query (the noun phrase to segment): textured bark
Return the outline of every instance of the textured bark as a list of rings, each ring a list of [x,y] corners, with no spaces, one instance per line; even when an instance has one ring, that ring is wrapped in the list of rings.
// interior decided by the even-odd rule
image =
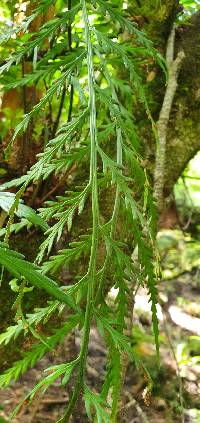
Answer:
[[[158,110],[161,109],[158,124],[158,133],[161,143],[161,147],[157,159],[158,160],[155,175],[155,193],[158,201],[159,211],[163,210],[163,194],[166,199],[172,193],[174,185],[189,161],[196,153],[200,148],[200,139],[199,135],[200,125],[200,110],[199,106],[200,96],[200,78],[198,73],[200,58],[197,46],[200,40],[199,30],[200,26],[200,14],[196,14],[191,21],[191,25],[180,34],[179,41],[175,44],[178,54],[174,61],[174,49],[175,31],[172,31],[172,39],[169,38],[169,45],[172,41],[173,45],[168,49],[166,57],[169,70],[169,76],[167,88],[163,87],[163,101],[161,97],[161,104],[158,103]],[[148,32],[155,35],[153,36],[159,40],[159,46],[163,48],[163,43],[162,34],[169,34],[173,25],[173,18],[174,14],[177,9],[177,1],[173,0],[164,2],[166,7],[163,10],[162,20],[162,25],[156,29],[156,16],[152,15],[153,20],[150,24],[147,19],[145,26]],[[159,227],[163,226],[167,217],[166,209],[160,217]],[[127,367],[126,356],[124,359],[124,371],[123,382],[124,380]],[[171,219],[176,223],[177,219],[176,210],[175,210]],[[178,73],[180,69],[180,64],[184,64],[179,79],[178,78]],[[156,156],[155,151],[151,158],[154,162],[156,167]],[[142,2],[144,8],[144,3],[150,7],[150,3]],[[173,106],[174,95],[175,101]]]
[[[185,54],[177,82],[177,87],[176,92],[169,117],[166,135],[166,156],[164,180],[164,196],[167,200],[172,193],[175,184],[189,162],[200,149],[200,139],[199,135],[200,131],[200,78],[199,74],[200,60],[199,46],[200,40],[200,13],[196,13],[184,27],[176,29],[175,48],[175,55],[182,50]],[[164,12],[161,13],[162,29],[156,29],[157,15],[151,6],[151,2],[142,2],[142,11],[146,7],[146,11],[147,17],[151,17],[152,21],[146,22],[144,26],[146,31],[150,38],[154,37],[156,46],[164,53],[166,48],[167,38],[172,28],[174,15],[178,10],[178,1],[174,0],[162,2]],[[152,86],[152,95],[154,103],[153,110],[154,119],[157,120],[159,115],[166,92],[164,77],[160,75],[157,70],[157,76],[153,81],[149,83],[149,93]],[[152,176],[154,172],[155,154],[155,141],[144,135],[147,139],[144,154],[147,159],[147,165]],[[156,38],[154,36],[156,31]]]
[[[158,47],[162,49],[165,45],[166,40],[168,36],[176,15],[180,8],[179,0],[142,0],[137,0],[133,2],[137,4],[137,7],[133,6],[133,12],[137,21],[139,16],[139,25],[143,27],[150,34],[150,38],[154,40],[158,45]],[[130,1],[130,7],[132,2]]]
[[[199,73],[200,59],[199,47],[200,37],[200,13],[198,13],[190,20],[190,24],[178,33],[179,38],[177,42],[177,49],[183,48],[185,55],[178,82],[178,89],[175,98],[174,104],[172,108],[171,117],[169,122],[167,142],[166,161],[165,186],[165,196],[168,196],[172,191],[174,185],[189,162],[200,149],[200,139],[199,135],[200,131],[200,77]]]

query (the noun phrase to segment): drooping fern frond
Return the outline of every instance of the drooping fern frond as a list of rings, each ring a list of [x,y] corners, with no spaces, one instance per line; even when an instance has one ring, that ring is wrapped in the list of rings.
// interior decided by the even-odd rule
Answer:
[[[6,42],[7,41],[12,37],[16,35],[20,32],[22,31],[26,32],[31,22],[36,18],[41,15],[41,14],[46,12],[50,6],[54,4],[54,0],[41,0],[39,4],[33,11],[30,16],[25,17],[21,24],[10,30],[9,30],[0,36],[0,42],[1,44]]]
[[[44,343],[40,344],[35,344],[31,350],[25,353],[23,358],[15,363],[13,367],[9,368],[6,372],[0,375],[0,387],[2,388],[10,384],[11,380],[16,381],[19,377],[22,374],[35,365],[37,361],[41,359],[48,351],[53,351],[53,350],[57,344],[63,342],[64,338],[80,321],[79,316],[73,316],[70,321],[69,318],[69,323],[67,323],[62,327],[56,330],[55,334],[49,337],[46,337],[46,346]]]
[[[56,282],[41,273],[41,269],[34,264],[23,260],[23,255],[17,253],[7,248],[6,244],[0,243],[0,263],[12,274],[19,279],[22,276],[29,282],[36,287],[44,290],[54,297],[60,301],[66,303],[70,307],[75,310],[77,310],[77,307],[75,303],[72,298],[63,292],[56,283]],[[14,261],[14,267],[13,264],[13,259]]]
[[[58,301],[54,301],[49,304],[49,306],[41,308],[36,308],[32,314],[27,314],[26,319],[27,324],[31,326],[35,326],[35,327],[41,323],[42,322],[46,322],[51,316],[54,313],[60,308],[60,304]],[[0,334],[0,345],[7,345],[10,341],[15,340],[23,331],[27,332],[28,328],[21,320],[22,319],[18,320],[16,325],[8,327],[6,331],[6,332]]]
[[[23,330],[25,335],[30,331],[37,340],[37,323],[42,323],[66,304],[75,314],[67,318],[67,323],[51,337],[44,337],[44,342],[35,344],[32,351],[27,352],[24,357],[0,377],[0,385],[5,386],[31,366],[79,324],[81,328],[81,339],[79,355],[70,363],[64,363],[51,369],[53,373],[42,379],[29,396],[33,397],[41,389],[45,389],[58,377],[65,374],[63,384],[67,383],[72,371],[76,366],[76,372],[73,392],[60,423],[69,422],[79,396],[83,392],[88,417],[92,419],[95,414],[98,422],[116,421],[122,376],[122,354],[132,361],[139,362],[131,344],[131,335],[127,333],[127,320],[130,316],[132,304],[130,298],[135,284],[147,284],[152,305],[152,319],[157,353],[159,349],[159,336],[156,304],[157,300],[157,253],[154,245],[156,217],[148,180],[142,158],[142,144],[138,133],[135,104],[145,110],[154,127],[144,87],[144,66],[150,58],[161,65],[162,60],[150,41],[127,16],[123,9],[123,2],[98,0],[90,2],[85,0],[76,1],[72,8],[68,1],[68,9],[63,8],[61,2],[56,3],[54,18],[42,25],[37,34],[28,33],[29,24],[52,2],[45,0],[39,2],[38,6],[22,24],[26,43],[22,42],[3,66],[2,86],[6,89],[21,89],[36,85],[41,91],[40,98],[17,125],[7,151],[8,158],[10,149],[22,134],[34,126],[35,121],[44,126],[50,117],[47,137],[42,140],[43,144],[35,162],[24,176],[2,185],[2,190],[20,186],[9,210],[9,220],[6,231],[6,244],[0,245],[0,263],[12,274],[37,288],[46,290],[55,300],[50,305],[25,316],[21,310],[21,320],[0,336],[0,343],[5,344],[15,339]],[[51,184],[54,176],[62,181],[60,192],[50,191],[38,213],[29,214],[30,223],[36,224],[36,216],[42,222],[45,233],[37,257],[37,265],[26,261],[24,257],[10,250],[7,244],[14,224],[14,217],[24,205],[20,201],[28,185],[44,188]],[[91,324],[95,324],[102,336],[107,339],[108,359],[105,381],[100,394],[93,393],[86,385],[85,379]],[[63,266],[75,274],[70,286],[60,287],[49,275],[58,278]],[[23,59],[29,61],[30,72],[21,76],[18,63]],[[116,300],[111,306],[107,301],[107,294],[112,287],[118,290]],[[131,41],[122,39],[125,30],[132,34]],[[15,81],[12,74],[13,64],[19,73],[19,77]],[[56,252],[55,247],[60,239],[65,244]],[[132,258],[132,252],[138,250],[137,264]],[[126,84],[121,76],[121,69],[127,74]],[[28,218],[25,212],[19,216]]]
[[[92,420],[95,411],[98,423],[99,422],[109,423],[110,419],[110,417],[108,411],[109,406],[103,398],[93,392],[85,385],[84,390],[84,396],[85,406],[88,417]]]

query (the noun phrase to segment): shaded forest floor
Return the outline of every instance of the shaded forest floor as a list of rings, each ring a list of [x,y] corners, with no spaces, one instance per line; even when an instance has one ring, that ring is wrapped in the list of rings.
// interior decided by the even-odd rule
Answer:
[[[150,373],[153,380],[152,397],[148,406],[144,403],[143,396],[146,385],[144,374],[135,368],[134,363],[130,364],[127,373],[126,381],[123,391],[123,407],[121,411],[121,423],[168,423],[175,422],[200,423],[200,336],[200,290],[200,285],[191,283],[192,274],[186,273],[178,279],[167,282],[163,281],[160,285],[160,297],[162,306],[157,309],[160,321],[161,352],[161,365],[159,370],[156,364],[155,351],[151,329],[151,318],[147,294],[143,288],[137,294],[134,315],[133,343],[134,347]],[[30,407],[27,403],[20,409],[16,418],[14,418],[13,423],[48,423],[55,422],[61,416],[68,398],[66,388],[60,388],[58,379],[46,392],[43,397],[37,396]],[[28,371],[17,383],[13,383],[9,388],[0,391],[0,416],[7,420],[10,413],[17,404],[30,390],[35,383],[40,380],[43,368],[55,364],[55,358],[50,354],[38,363],[36,368]],[[91,334],[90,353],[88,364],[88,383],[94,389],[100,389],[104,374],[106,359],[104,345],[93,327]],[[75,423],[85,423],[89,420],[83,416],[74,420]],[[79,333],[76,338],[78,347],[79,339]],[[63,357],[59,357],[60,362]]]

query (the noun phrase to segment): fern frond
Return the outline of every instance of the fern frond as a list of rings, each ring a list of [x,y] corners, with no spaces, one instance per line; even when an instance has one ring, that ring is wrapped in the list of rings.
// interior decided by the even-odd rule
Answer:
[[[30,121],[32,117],[40,111],[46,104],[48,102],[51,100],[53,95],[65,84],[68,79],[70,80],[71,75],[72,71],[79,62],[84,59],[85,53],[85,52],[80,55],[80,56],[75,58],[69,65],[68,63],[68,70],[63,73],[61,77],[54,81],[53,82],[52,86],[48,89],[44,97],[42,97],[38,104],[35,105],[31,111],[27,114],[25,116],[22,122],[17,126],[14,134],[12,140],[13,141],[20,132],[26,130]]]
[[[50,302],[49,306],[41,308],[36,308],[32,314],[27,314],[26,317],[27,324],[31,326],[33,325],[36,326],[42,322],[45,323],[51,316],[54,313],[60,308],[60,303],[57,301],[52,301],[54,302]],[[23,331],[27,332],[27,329],[21,319],[17,321],[17,325],[11,326],[7,328],[6,332],[0,334],[0,345],[6,345],[12,340],[16,340],[16,339],[22,332]]]
[[[108,411],[105,409],[109,409],[109,404],[107,404],[105,400],[99,395],[98,395],[93,392],[85,385],[84,390],[84,396],[85,406],[87,414],[90,419],[93,419],[93,412],[94,410],[97,417],[97,421],[100,423],[100,422],[109,423],[110,421],[110,417]]]
[[[16,381],[19,377],[22,374],[35,365],[37,361],[43,357],[47,351],[52,351],[58,343],[63,342],[64,338],[80,321],[79,316],[73,316],[69,322],[55,332],[55,334],[51,336],[46,338],[46,344],[48,345],[42,344],[37,344],[33,346],[32,350],[26,353],[25,354],[23,359],[16,362],[13,367],[9,369],[4,373],[0,375],[0,387],[2,388],[10,384],[11,380]]]
[[[73,19],[77,13],[81,5],[76,5],[71,11],[62,12],[60,18],[56,18],[47,22],[41,26],[39,33],[35,33],[29,34],[30,41],[27,41],[25,46],[21,48],[17,49],[17,52],[12,54],[5,64],[0,67],[0,74],[9,70],[12,64],[21,62],[26,54],[27,57],[33,52],[35,48],[39,49],[46,39],[51,36],[52,37],[59,27],[66,23],[69,20]]]
[[[30,16],[25,17],[21,24],[10,30],[8,30],[4,33],[0,35],[0,44],[7,42],[11,37],[15,36],[20,32],[26,32],[28,28],[31,23],[35,18],[43,13],[47,10],[48,10],[51,5],[53,5],[55,0],[40,0],[40,4],[33,10]]]

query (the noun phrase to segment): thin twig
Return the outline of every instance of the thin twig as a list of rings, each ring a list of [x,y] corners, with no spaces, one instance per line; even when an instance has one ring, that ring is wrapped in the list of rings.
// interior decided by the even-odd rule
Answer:
[[[53,139],[57,131],[61,115],[64,103],[66,92],[66,86],[64,86],[63,89],[60,102],[59,108],[56,119],[53,126],[52,135],[52,137]]]
[[[70,168],[63,176],[59,181],[49,192],[44,195],[40,201],[40,203],[42,203],[59,188],[62,184],[68,177],[76,168],[77,166],[75,162]]]
[[[52,110],[52,105],[50,100],[48,100],[49,110],[49,118],[50,128],[52,128],[53,121],[52,116],[53,115]],[[44,84],[46,92],[47,94],[48,89],[45,79],[43,80],[44,82]]]
[[[72,113],[73,105],[74,89],[73,84],[71,84],[70,89],[70,100],[68,113],[68,117],[67,121],[69,122],[71,121]]]

